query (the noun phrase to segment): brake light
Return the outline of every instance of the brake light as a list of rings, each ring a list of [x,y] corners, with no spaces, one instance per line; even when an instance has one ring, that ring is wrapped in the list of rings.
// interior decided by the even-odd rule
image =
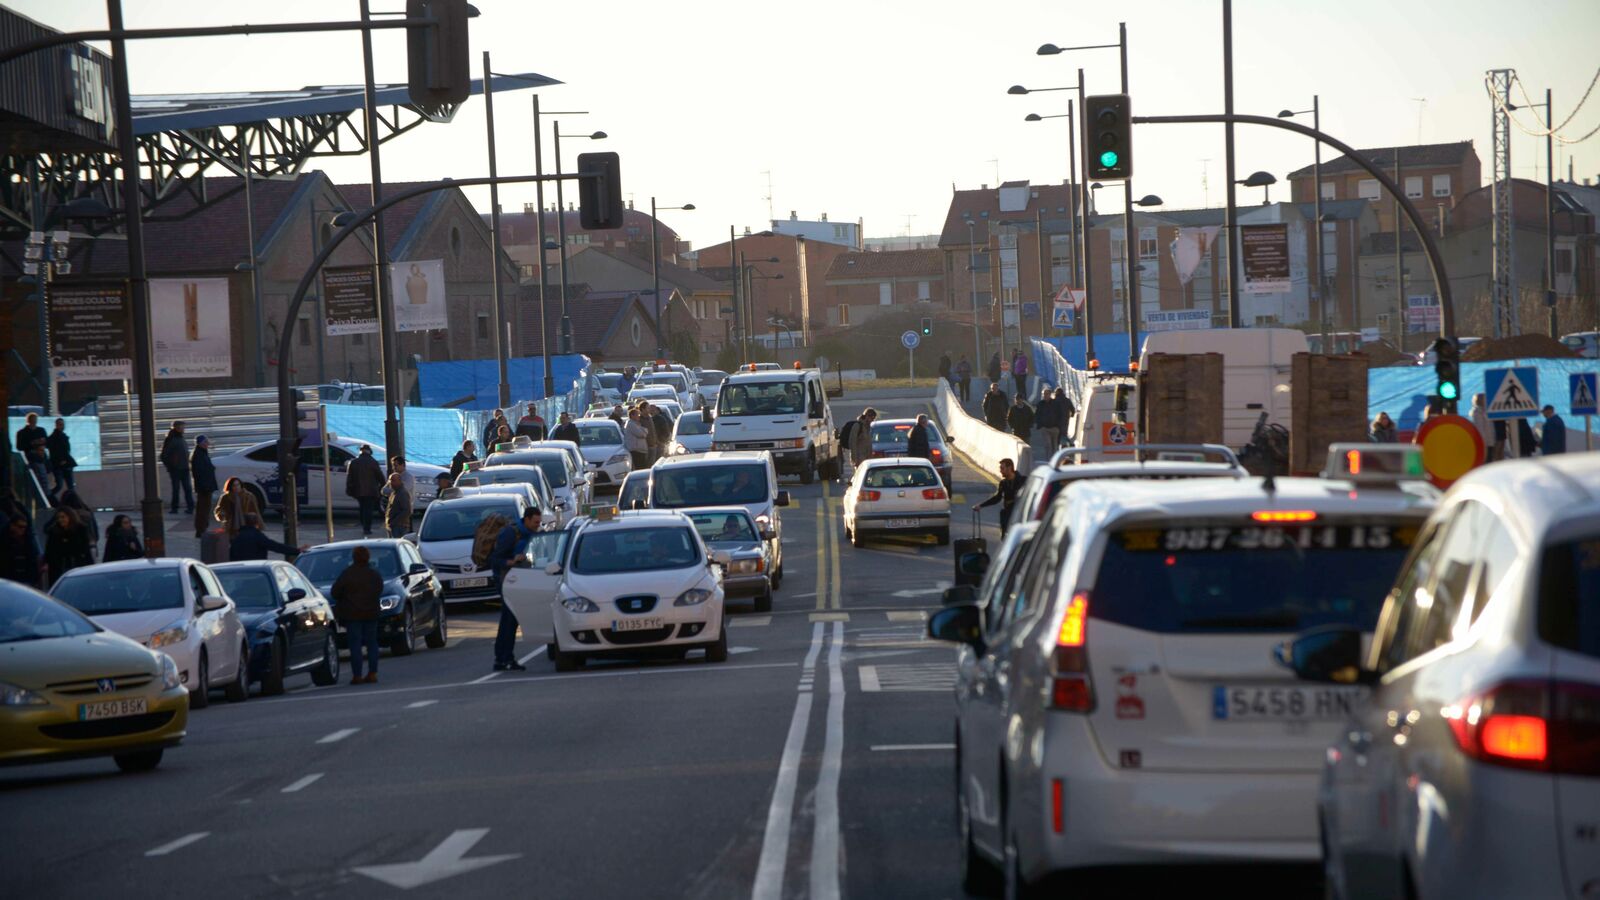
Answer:
[[[940,463],[942,460],[942,451],[938,448],[930,448],[931,458],[934,463]]]
[[[858,492],[857,499],[862,502],[868,502],[880,500],[881,495],[881,491],[864,489]]]
[[[1053,673],[1050,688],[1050,706],[1055,709],[1072,712],[1088,713],[1094,709],[1095,700],[1087,666],[1085,648],[1089,594],[1081,591],[1073,595],[1067,606],[1058,633],[1058,641],[1052,655]]]
[[[922,497],[926,500],[943,500],[948,499],[945,490],[941,488],[931,488],[922,490]]]
[[[1082,647],[1085,641],[1086,621],[1088,596],[1086,592],[1079,592],[1072,597],[1064,616],[1058,638],[1058,647]]]
[[[1061,778],[1052,779],[1051,787],[1052,799],[1052,821],[1053,829],[1056,834],[1061,834],[1064,829],[1064,790]]]
[[[1542,718],[1532,716],[1512,715],[1508,716],[1492,716],[1483,723],[1479,737],[1483,750],[1487,755],[1520,760],[1545,761],[1548,750],[1546,724]]]
[[[1505,683],[1440,710],[1460,750],[1480,762],[1561,774],[1590,776],[1600,774],[1600,693],[1600,685],[1571,682],[1532,680]]]
[[[1314,521],[1317,517],[1317,512],[1308,510],[1263,510],[1254,512],[1250,515],[1254,521],[1268,523],[1286,523]]]

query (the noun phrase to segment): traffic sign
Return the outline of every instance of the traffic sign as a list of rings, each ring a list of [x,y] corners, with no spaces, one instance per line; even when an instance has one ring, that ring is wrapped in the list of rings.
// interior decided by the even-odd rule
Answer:
[[[1070,305],[1062,304],[1053,306],[1052,326],[1057,329],[1072,329],[1074,325],[1074,308]]]
[[[901,342],[904,347],[909,350],[913,350],[920,345],[920,336],[915,331],[907,330],[901,335]]]
[[[1586,416],[1600,414],[1600,408],[1597,408],[1597,373],[1578,373],[1570,375],[1570,405],[1572,414]]]
[[[1102,422],[1102,445],[1105,455],[1121,455],[1130,454],[1131,450],[1119,449],[1109,449],[1116,447],[1131,447],[1135,442],[1135,426],[1129,423],[1110,421]]]
[[[1423,466],[1433,484],[1443,489],[1483,462],[1485,457],[1485,445],[1481,434],[1471,420],[1454,414],[1433,415],[1421,424],[1416,433],[1415,442],[1422,447]]]
[[[1485,371],[1486,394],[1488,398],[1487,415],[1488,419],[1514,419],[1527,417],[1539,412],[1539,402],[1537,368],[1529,367],[1489,369]]]

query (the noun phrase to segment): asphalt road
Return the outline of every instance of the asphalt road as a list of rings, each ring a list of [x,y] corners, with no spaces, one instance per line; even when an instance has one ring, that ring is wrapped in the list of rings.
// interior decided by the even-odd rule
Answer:
[[[852,547],[841,538],[838,485],[793,485],[796,505],[785,510],[786,577],[770,616],[735,606],[729,662],[598,663],[581,672],[557,675],[534,644],[518,644],[527,673],[492,673],[493,609],[457,610],[446,648],[381,662],[378,686],[315,688],[301,675],[286,696],[212,705],[191,717],[189,738],[153,773],[125,777],[107,759],[0,770],[0,866],[9,896],[153,897],[188,896],[423,896],[959,897],[952,792],[952,650],[922,639],[923,619],[951,578],[952,553],[927,541]],[[954,478],[957,510],[985,496],[987,481],[959,464]],[[918,400],[875,401],[885,415],[909,415],[924,409]],[[862,402],[844,401],[835,414],[855,415]],[[966,513],[957,513],[957,537],[967,534]]]

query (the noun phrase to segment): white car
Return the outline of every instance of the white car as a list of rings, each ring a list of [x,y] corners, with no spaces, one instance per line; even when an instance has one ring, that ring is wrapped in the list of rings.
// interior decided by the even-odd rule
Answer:
[[[642,382],[637,382],[629,393],[626,401],[630,406],[640,400],[647,400],[654,404],[658,401],[670,401],[675,403],[679,402],[678,394],[671,386],[663,384],[648,385]]]
[[[586,520],[560,532],[541,532],[530,541],[527,562],[507,573],[502,596],[530,638],[552,634],[548,653],[558,672],[581,668],[588,659],[672,654],[681,657],[694,649],[704,649],[707,662],[725,662],[728,654],[722,576],[731,559],[726,552],[708,550],[688,516],[674,512],[645,510]]]
[[[557,527],[565,522],[556,507],[556,499],[543,469],[537,465],[500,465],[485,467],[480,463],[470,465],[458,476],[455,486],[465,494],[506,490],[520,487],[526,489],[533,502],[540,506],[543,515],[550,517]]]
[[[712,424],[700,415],[688,415],[677,418],[675,425],[672,440],[667,449],[666,456],[704,453],[710,451],[712,442],[711,436]]]
[[[1327,896],[1345,898],[1462,897],[1593,897],[1600,886],[1600,478],[1600,453],[1501,462],[1474,470],[1454,485],[1431,516],[1386,602],[1368,651],[1354,630],[1331,628],[1300,635],[1281,655],[1308,683],[1370,685],[1373,694],[1337,732],[1326,750],[1317,821],[1322,829]]]
[[[206,707],[212,687],[222,687],[229,702],[248,699],[248,640],[233,603],[210,568],[192,559],[161,558],[130,560],[93,565],[70,570],[55,583],[50,594],[80,611],[104,628],[167,654],[178,666],[180,680],[189,691],[192,708]]]
[[[641,375],[635,384],[634,389],[636,393],[641,386],[667,386],[676,394],[675,398],[686,411],[698,409],[702,398],[693,386],[691,378],[682,372],[665,370]]]
[[[935,466],[928,460],[910,457],[871,458],[857,467],[843,499],[842,508],[845,533],[855,547],[863,546],[869,534],[888,536],[932,534],[940,545],[948,545],[950,538],[950,505],[949,494]]]
[[[564,523],[582,514],[583,508],[592,502],[592,484],[587,474],[574,459],[574,454],[557,447],[520,447],[513,450],[492,454],[478,472],[480,478],[493,477],[482,474],[483,470],[504,465],[534,465],[542,470],[551,489],[555,502],[554,507]]]
[[[466,495],[451,491],[429,507],[416,534],[406,536],[414,543],[442,586],[442,596],[445,604],[488,601],[500,599],[499,587],[488,566],[479,567],[472,558],[477,528],[490,515],[499,515],[509,523],[521,520],[524,511],[530,507],[523,485],[523,494],[496,492]]]
[[[624,445],[621,427],[612,419],[605,417],[594,417],[575,420],[580,436],[579,450],[593,478],[595,486],[617,487],[632,469],[631,459]]]
[[[792,505],[789,491],[780,489],[770,454],[762,452],[712,452],[703,454],[663,457],[650,468],[648,506],[652,509],[682,509],[741,505],[747,509],[760,530],[771,534],[766,540],[772,561],[773,586],[778,588],[784,576],[783,527],[780,509]]]
[[[307,447],[300,451],[303,488],[300,508],[324,508],[325,493],[331,494],[333,509],[354,511],[359,508],[357,501],[345,493],[346,470],[366,442],[339,438],[330,442],[327,448],[331,486],[324,480],[323,447]],[[230,477],[239,477],[247,490],[253,493],[262,511],[281,506],[283,501],[278,470],[278,441],[272,440],[213,458],[219,487]],[[416,479],[416,495],[413,499],[414,507],[419,511],[434,499],[436,475],[450,472],[448,467],[408,461],[405,469]],[[382,446],[370,445],[374,456],[387,471],[387,454]]]
[[[722,382],[727,378],[728,373],[713,369],[702,369],[696,372],[697,381],[696,390],[700,395],[704,407],[715,407],[718,393]]]

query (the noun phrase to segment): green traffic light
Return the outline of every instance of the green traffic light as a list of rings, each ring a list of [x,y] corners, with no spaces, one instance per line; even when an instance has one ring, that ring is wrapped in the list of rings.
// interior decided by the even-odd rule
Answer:
[[[1113,168],[1117,166],[1120,158],[1117,152],[1110,150],[1106,150],[1100,156],[1100,162],[1103,167],[1109,168]]]
[[[1459,397],[1459,389],[1456,383],[1452,381],[1444,381],[1439,384],[1438,389],[1439,396],[1446,400],[1457,400]]]

